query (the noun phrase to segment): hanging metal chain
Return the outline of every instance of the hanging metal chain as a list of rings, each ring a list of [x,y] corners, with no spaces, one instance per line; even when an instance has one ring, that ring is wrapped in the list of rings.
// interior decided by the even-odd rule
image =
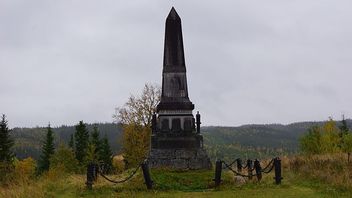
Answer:
[[[261,171],[264,173],[269,173],[273,170],[274,166],[274,163],[268,171]]]
[[[271,172],[274,166],[274,162],[273,164],[274,160],[275,159],[272,159],[265,168],[262,169],[263,174],[264,173],[268,173]],[[270,170],[266,170],[268,167],[269,169]],[[269,168],[270,164],[272,166]]]
[[[231,168],[231,166],[229,166],[226,162],[222,161],[223,163],[226,167],[227,168],[235,174],[243,177],[249,177],[251,176],[247,175],[242,174]],[[252,176],[256,176],[256,174],[252,174],[254,175],[250,175]]]
[[[228,165],[228,166],[232,166],[233,164],[238,163],[238,159],[239,159],[241,158],[237,158],[237,159],[233,161],[229,164]],[[244,165],[243,164],[242,162],[241,165],[242,169],[243,169],[247,168],[248,164]],[[224,166],[223,165],[222,169],[226,169],[228,167]]]
[[[242,165],[243,170],[244,169],[247,168],[248,165],[247,162],[245,166]]]
[[[141,163],[129,176],[124,179],[120,180],[116,181],[118,180],[113,180],[104,175],[102,171],[99,168],[99,174],[105,179],[113,183],[117,183],[116,184],[125,182],[131,179],[137,172],[141,166]]]
[[[236,160],[230,164],[228,164],[224,161],[222,161],[226,168],[227,168],[235,174],[243,177],[250,177],[259,175],[257,173],[252,175],[245,175],[238,172],[231,167]],[[272,171],[274,167],[274,159],[272,159],[267,165],[266,167],[262,169],[263,174],[264,173],[268,173]],[[248,169],[251,171],[255,170],[255,167],[251,168],[253,169]],[[269,170],[265,170],[267,169],[269,168]],[[271,164],[271,168],[270,166]]]
[[[228,166],[232,166],[233,164],[237,162],[237,159],[233,161],[229,164],[228,165]],[[224,169],[228,167],[224,166],[223,169]]]

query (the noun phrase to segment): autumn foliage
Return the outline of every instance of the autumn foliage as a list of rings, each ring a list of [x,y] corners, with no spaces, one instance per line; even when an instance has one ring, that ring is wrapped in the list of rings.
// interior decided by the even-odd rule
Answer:
[[[331,119],[322,126],[314,126],[309,129],[307,134],[303,136],[300,140],[300,147],[302,152],[306,154],[324,154],[339,153],[343,152],[348,154],[348,162],[350,159],[350,154],[352,151],[352,133],[348,129],[348,127],[343,125],[339,127],[337,126],[336,122]]]
[[[150,136],[151,132],[150,128],[140,126],[132,124],[128,125],[124,125],[123,130],[123,149],[124,157],[127,163],[126,164],[127,167],[132,167],[138,165],[141,161],[147,157],[149,151],[150,141]]]
[[[160,100],[161,91],[159,86],[149,84],[145,84],[142,94],[137,96],[131,95],[125,105],[117,109],[117,114],[113,116],[117,121],[122,124],[123,128],[123,155],[126,162],[126,167],[132,167],[136,165],[146,158],[148,154],[150,145],[151,125],[152,116],[155,111],[156,107]]]

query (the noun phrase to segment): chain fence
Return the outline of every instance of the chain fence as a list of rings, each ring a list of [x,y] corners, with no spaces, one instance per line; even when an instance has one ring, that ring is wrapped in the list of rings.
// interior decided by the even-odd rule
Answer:
[[[276,157],[276,158],[271,159],[267,165],[263,168],[262,169],[261,164],[258,159],[254,160],[254,164],[252,160],[248,159],[246,165],[244,166],[243,167],[242,160],[239,158],[235,160],[230,163],[226,163],[225,161],[221,160],[217,160],[216,163],[215,172],[215,176],[213,180],[215,182],[215,186],[219,186],[222,180],[221,179],[221,172],[223,169],[227,169],[234,173],[237,176],[245,177],[249,179],[252,179],[252,177],[257,177],[258,181],[262,180],[262,175],[270,173],[273,170],[275,170],[275,175],[274,179],[276,184],[280,184],[282,179],[281,174],[281,162],[280,158]],[[242,169],[247,169],[247,174],[242,173]],[[237,170],[233,168],[233,166],[236,162]],[[255,174],[253,174],[253,171],[255,171]]]
[[[219,186],[222,181],[221,178],[221,173],[223,169],[227,169],[234,173],[237,176],[241,176],[250,179],[256,176],[259,182],[262,178],[262,173],[267,174],[274,170],[275,175],[274,179],[276,184],[280,184],[282,179],[281,174],[281,159],[277,157],[270,160],[268,164],[263,168],[262,168],[260,163],[258,159],[253,161],[249,159],[247,160],[246,165],[242,165],[242,160],[239,158],[235,160],[230,163],[225,163],[227,162],[221,160],[217,160],[215,164],[215,172],[214,179],[215,187]],[[92,189],[92,186],[97,179],[98,174],[103,178],[108,181],[116,184],[120,184],[128,181],[134,177],[137,173],[139,169],[142,169],[144,179],[147,189],[152,189],[154,184],[150,172],[147,159],[145,159],[126,177],[122,179],[118,180],[112,179],[105,175],[103,165],[99,165],[96,163],[89,163],[87,167],[87,178],[86,185],[88,189]],[[241,172],[245,169],[247,170],[247,175]],[[236,164],[237,169],[232,168]],[[253,175],[253,170],[255,172]]]
[[[137,172],[140,169],[141,165],[141,164],[135,168],[130,175],[125,178],[121,180],[114,180],[109,178],[105,175],[103,173],[99,168],[99,174],[105,179],[110,182],[117,184],[126,182],[132,178]]]

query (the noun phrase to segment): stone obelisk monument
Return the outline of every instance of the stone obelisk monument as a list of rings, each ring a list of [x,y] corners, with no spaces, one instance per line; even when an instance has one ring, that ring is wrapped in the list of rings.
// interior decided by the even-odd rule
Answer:
[[[149,158],[149,163],[152,168],[163,168],[163,167],[175,169],[207,169],[211,168],[210,160],[203,147],[203,138],[200,132],[200,115],[198,112],[195,120],[193,115],[194,105],[190,100],[188,94],[185,62],[181,24],[181,20],[175,9],[172,8],[166,20],[165,35],[163,68],[162,77],[162,91],[161,100],[157,107],[157,111],[153,116],[152,127],[151,146],[151,150]]]

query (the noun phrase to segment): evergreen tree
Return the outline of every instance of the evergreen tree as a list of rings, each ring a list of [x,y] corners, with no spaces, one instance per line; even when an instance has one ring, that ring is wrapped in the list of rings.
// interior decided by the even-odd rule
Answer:
[[[321,143],[322,141],[322,131],[320,127],[316,126],[313,126],[308,129],[308,133],[301,137],[299,141],[300,143],[300,148],[303,153],[310,154],[318,154],[322,153]]]
[[[0,162],[9,162],[13,159],[14,155],[11,149],[14,144],[14,142],[12,138],[10,136],[10,131],[8,128],[8,123],[6,119],[6,117],[3,113],[0,123]]]
[[[107,137],[105,136],[101,141],[101,151],[99,157],[100,155],[100,161],[103,162],[104,165],[103,170],[104,172],[108,172],[110,171],[112,166],[112,162],[113,154],[108,141]]]
[[[71,134],[69,142],[68,146],[69,144],[69,149],[70,147],[73,151],[74,149],[74,134]]]
[[[348,133],[349,131],[349,127],[348,129],[347,123],[345,119],[344,114],[341,121],[341,125],[342,124],[339,128],[341,131],[341,136],[340,134],[341,138],[343,135]]]
[[[344,140],[345,140],[344,136],[348,134],[349,130],[348,125],[347,127],[347,123],[345,119],[344,115],[342,115],[341,126],[339,126],[340,131],[339,132],[339,139],[340,137],[339,147],[341,148],[345,146],[344,144]]]
[[[101,147],[101,141],[99,136],[100,136],[98,128],[96,124],[93,127],[93,132],[91,134],[91,140],[90,142],[93,146],[94,144],[94,154],[99,158]]]
[[[346,133],[348,134],[344,134],[343,138],[342,151],[346,153],[347,153],[348,157],[348,163],[350,163],[350,158],[352,151],[352,133]]]
[[[66,145],[62,144],[60,144],[57,149],[55,153],[53,155],[50,160],[50,168],[54,168],[53,169],[57,168],[64,172],[71,173],[77,172],[79,168],[78,166],[78,162],[72,149],[68,148]]]
[[[54,141],[53,132],[51,127],[49,123],[47,130],[46,138],[43,144],[42,149],[42,155],[40,156],[39,165],[39,170],[40,172],[49,170],[50,164],[50,159],[53,154],[54,154],[55,150],[54,145]]]
[[[89,142],[89,134],[85,124],[84,125],[83,121],[80,121],[78,125],[75,126],[76,131],[74,136],[75,138],[75,152],[76,158],[79,162],[81,165],[85,162],[86,158],[87,151]]]

